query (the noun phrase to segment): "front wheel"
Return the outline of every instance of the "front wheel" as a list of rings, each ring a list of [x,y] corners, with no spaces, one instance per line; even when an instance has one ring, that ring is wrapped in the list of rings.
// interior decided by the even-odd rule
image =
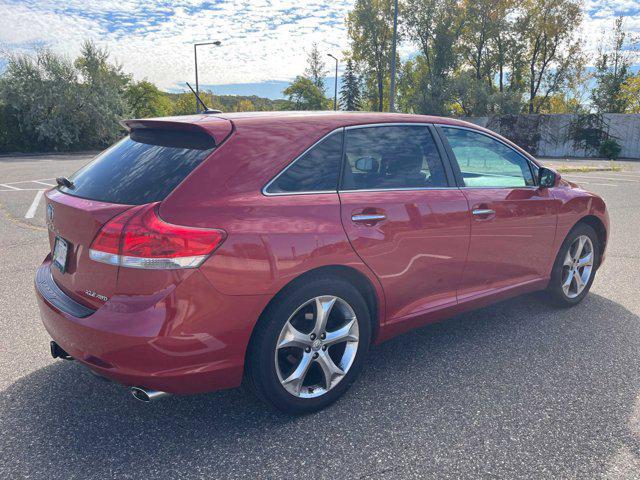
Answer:
[[[295,285],[283,292],[261,319],[251,344],[248,361],[248,379],[258,396],[272,406],[285,412],[298,414],[311,412],[325,407],[341,396],[348,388],[360,371],[369,346],[371,331],[370,315],[367,305],[359,291],[350,284],[339,278],[317,279]]]
[[[598,237],[593,228],[585,224],[578,224],[568,235],[561,247],[555,262],[549,285],[547,291],[553,303],[562,307],[570,307],[582,301],[589,291],[594,280],[597,266],[599,262],[599,244]]]

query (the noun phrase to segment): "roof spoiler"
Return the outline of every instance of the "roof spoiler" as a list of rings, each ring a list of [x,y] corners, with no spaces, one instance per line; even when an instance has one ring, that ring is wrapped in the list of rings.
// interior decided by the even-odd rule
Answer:
[[[233,129],[233,125],[229,120],[222,118],[214,118],[208,115],[208,119],[205,123],[200,123],[193,121],[193,117],[174,117],[151,119],[133,119],[123,120],[121,123],[128,131],[145,129],[164,130],[176,130],[200,133],[204,133],[212,137],[216,146],[222,143],[229,135]],[[202,117],[195,117],[199,120]]]

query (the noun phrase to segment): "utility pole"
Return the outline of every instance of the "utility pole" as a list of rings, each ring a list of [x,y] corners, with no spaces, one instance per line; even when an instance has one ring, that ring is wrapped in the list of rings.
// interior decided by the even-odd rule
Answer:
[[[391,67],[390,95],[389,104],[389,111],[394,113],[395,109],[395,94],[396,72],[396,55],[397,33],[398,11],[398,0],[395,0],[394,3],[395,10],[394,11],[394,22],[393,31]]]
[[[195,80],[196,94],[199,95],[198,69],[197,58],[197,46],[211,45],[220,46],[222,42],[218,41],[214,41],[210,42],[200,43],[194,44],[194,53],[195,75]],[[196,100],[196,113],[200,113],[200,107],[197,97]]]
[[[337,111],[337,95],[338,75],[338,59],[334,56],[331,54],[327,54],[327,55],[335,60],[335,73],[334,94],[334,111]]]

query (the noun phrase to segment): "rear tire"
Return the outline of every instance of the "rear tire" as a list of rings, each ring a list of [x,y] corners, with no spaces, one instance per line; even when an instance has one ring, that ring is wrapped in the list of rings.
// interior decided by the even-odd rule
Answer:
[[[339,277],[323,278],[316,277],[297,282],[286,288],[264,313],[256,329],[248,351],[246,380],[260,399],[276,409],[292,414],[305,414],[325,408],[345,393],[361,370],[369,348],[371,333],[370,313],[364,298],[354,286]]]
[[[598,236],[592,227],[581,222],[571,230],[562,244],[555,261],[549,284],[546,291],[550,302],[558,307],[565,308],[573,306],[581,302],[588,293],[594,280],[597,268],[600,261],[600,248]]]

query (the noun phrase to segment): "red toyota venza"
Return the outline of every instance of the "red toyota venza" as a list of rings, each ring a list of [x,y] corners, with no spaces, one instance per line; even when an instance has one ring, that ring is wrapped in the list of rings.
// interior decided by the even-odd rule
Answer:
[[[422,325],[529,291],[544,290],[556,306],[573,306],[585,297],[603,260],[610,222],[603,199],[564,180],[505,138],[477,126],[453,119],[405,114],[272,112],[268,113],[215,114],[127,121],[128,135],[46,194],[46,215],[51,251],[37,271],[35,283],[41,316],[51,338],[52,356],[77,360],[97,374],[130,387],[135,397],[145,401],[167,394],[190,394],[247,385],[267,403],[286,412],[303,413],[323,408],[344,393],[364,366],[370,346]]]

